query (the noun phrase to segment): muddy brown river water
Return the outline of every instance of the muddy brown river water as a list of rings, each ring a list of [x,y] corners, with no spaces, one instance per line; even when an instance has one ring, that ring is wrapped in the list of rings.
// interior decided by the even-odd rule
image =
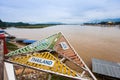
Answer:
[[[119,62],[120,64],[120,28],[116,26],[117,27],[108,27],[94,26],[90,26],[72,25],[56,25],[58,26],[53,26],[45,28],[37,29],[29,29],[13,28],[9,28],[4,31],[6,31],[12,35],[13,35],[19,38],[23,38],[36,40],[40,40],[49,36],[56,33],[61,32],[63,33],[74,48],[85,62],[91,69],[91,60],[92,58],[96,58],[105,60],[115,62]]]

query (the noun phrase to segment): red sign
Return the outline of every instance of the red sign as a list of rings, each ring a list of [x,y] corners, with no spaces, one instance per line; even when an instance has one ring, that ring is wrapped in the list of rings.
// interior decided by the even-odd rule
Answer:
[[[4,34],[0,34],[0,49],[3,49],[1,50],[0,51],[1,51],[5,54],[9,53],[8,52],[6,45],[5,39],[5,35]]]

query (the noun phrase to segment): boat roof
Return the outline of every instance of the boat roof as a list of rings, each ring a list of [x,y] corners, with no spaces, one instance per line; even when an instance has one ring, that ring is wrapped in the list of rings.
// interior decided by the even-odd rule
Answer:
[[[92,71],[95,73],[104,75],[112,77],[119,78],[120,80],[120,63],[118,63],[107,61],[94,58],[92,60]]]

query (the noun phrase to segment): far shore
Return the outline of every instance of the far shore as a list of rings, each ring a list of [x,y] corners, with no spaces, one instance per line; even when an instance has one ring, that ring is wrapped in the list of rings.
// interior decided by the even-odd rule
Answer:
[[[26,28],[30,29],[39,28],[44,28],[52,26],[57,26],[54,24],[45,24],[43,25],[35,25],[23,26],[15,26],[5,27],[1,27],[1,29],[12,28],[10,27],[21,28]]]
[[[78,25],[85,26],[89,26],[102,27],[120,27],[120,25],[110,25],[106,24],[106,25],[101,24],[103,25],[99,24],[88,24],[90,25],[86,24],[88,25],[84,24],[40,24],[38,25],[34,25],[20,26],[11,26],[7,27],[9,26],[5,27],[0,27],[1,29],[12,28],[10,27],[19,28],[32,29],[38,29],[36,28],[40,29],[38,28],[44,28],[53,26],[62,25]]]
[[[36,28],[44,28],[52,26],[57,26],[54,24],[45,24],[41,25],[36,25],[24,26],[16,26],[16,28],[27,28],[31,29]]]

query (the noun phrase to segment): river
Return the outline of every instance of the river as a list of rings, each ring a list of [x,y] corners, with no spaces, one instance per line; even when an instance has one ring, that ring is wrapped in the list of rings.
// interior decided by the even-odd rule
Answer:
[[[58,26],[53,26],[45,28],[36,29],[32,29],[10,28],[6,29],[5,31],[19,38],[23,38],[36,40],[40,40],[49,36],[56,33],[61,32],[64,34],[74,48],[85,62],[91,69],[91,60],[92,58],[96,58],[105,60],[115,62],[119,62],[120,64],[120,28],[118,27],[108,27],[94,26],[90,26],[72,25],[56,25]]]

